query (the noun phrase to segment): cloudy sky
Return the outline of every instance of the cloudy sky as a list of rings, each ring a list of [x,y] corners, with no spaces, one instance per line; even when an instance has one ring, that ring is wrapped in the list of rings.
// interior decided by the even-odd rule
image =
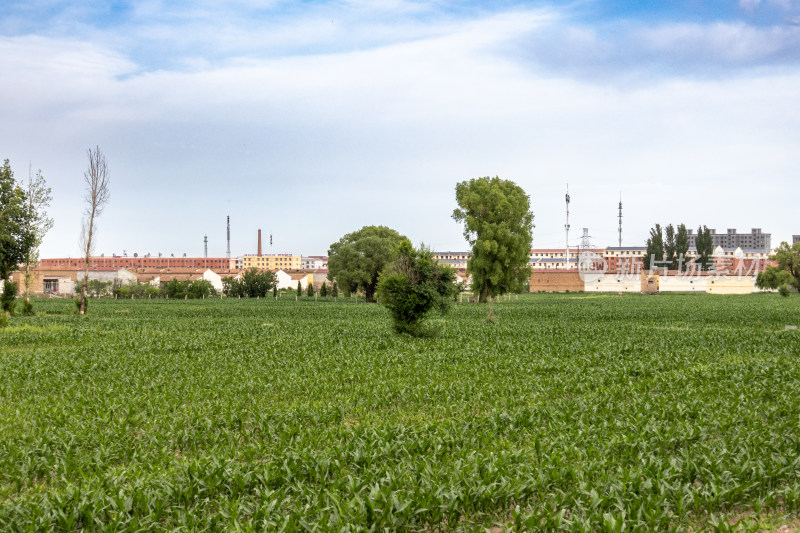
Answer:
[[[455,183],[484,175],[514,180],[529,193],[535,218],[534,247],[561,247],[564,243],[564,193],[568,183],[571,196],[571,244],[579,244],[580,227],[588,227],[594,245],[614,245],[617,240],[617,205],[621,194],[624,205],[623,244],[641,245],[654,222],[772,232],[774,245],[800,231],[796,196],[800,161],[800,0],[676,0],[660,2],[575,1],[571,2],[471,2],[387,0],[285,1],[280,0],[93,2],[57,0],[6,0],[0,16],[0,157],[9,159],[18,179],[40,168],[52,188],[55,225],[42,244],[42,257],[77,256],[87,147],[100,146],[111,169],[111,201],[100,219],[96,253],[203,255],[203,235],[208,235],[210,256],[225,256],[225,219],[231,215],[232,255],[255,253],[257,229],[274,236],[271,251],[321,255],[342,235],[366,225],[387,225],[438,250],[466,249],[461,227],[452,218]]]

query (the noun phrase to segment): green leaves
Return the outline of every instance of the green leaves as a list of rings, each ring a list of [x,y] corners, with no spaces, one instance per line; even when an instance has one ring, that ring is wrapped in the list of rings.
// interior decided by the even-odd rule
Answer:
[[[82,320],[71,314],[70,301],[37,299],[38,316],[16,318],[0,335],[0,530],[300,530],[479,530],[494,527],[532,531],[652,531],[724,528],[730,517],[754,512],[800,512],[800,375],[797,371],[798,332],[784,330],[786,313],[799,314],[800,299],[758,294],[745,296],[683,295],[641,296],[529,295],[496,304],[501,323],[485,325],[480,305],[454,305],[436,338],[402,338],[392,334],[384,308],[343,301],[316,302],[307,299],[93,300],[93,312]]]
[[[29,209],[25,192],[15,180],[7,158],[0,169],[0,281],[7,279],[11,272],[15,270],[19,264],[24,262],[29,251],[37,245],[37,234],[33,225],[38,213]]]
[[[394,263],[385,268],[379,277],[378,290],[380,302],[391,311],[395,331],[416,336],[421,336],[430,332],[421,328],[421,323],[431,310],[437,309],[444,313],[457,293],[456,274],[449,266],[438,263],[430,250],[424,247],[418,250],[414,249],[409,241],[402,241],[398,248],[398,256]]]
[[[231,277],[222,279],[223,287],[223,293],[229,297],[239,298],[243,297],[248,298],[263,298],[278,285],[275,273],[267,270],[259,270],[255,268],[251,268],[242,272],[239,279]]]
[[[338,283],[338,287],[344,290],[345,296],[359,289],[364,290],[367,302],[372,302],[377,288],[379,273],[396,258],[398,244],[407,238],[386,226],[365,226],[359,230],[348,234],[335,243],[331,244],[328,254],[329,279],[334,280]]]
[[[467,269],[472,278],[472,287],[483,303],[495,296],[518,290],[530,275],[530,269],[527,265],[532,241],[533,215],[530,211],[529,198],[521,188],[513,182],[496,178],[483,177],[459,183],[456,187],[456,199],[459,207],[453,211],[453,219],[465,223],[464,236],[473,248]]]

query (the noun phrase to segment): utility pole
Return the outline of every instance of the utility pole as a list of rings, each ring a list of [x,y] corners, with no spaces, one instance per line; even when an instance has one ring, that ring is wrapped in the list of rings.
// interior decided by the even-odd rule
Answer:
[[[622,210],[621,191],[620,193],[619,210],[618,215],[618,219],[619,223],[618,227],[619,239],[619,246],[621,249],[622,245]]]
[[[230,217],[228,214],[227,219],[227,248],[226,255],[227,253],[227,258],[231,258],[230,241]]]

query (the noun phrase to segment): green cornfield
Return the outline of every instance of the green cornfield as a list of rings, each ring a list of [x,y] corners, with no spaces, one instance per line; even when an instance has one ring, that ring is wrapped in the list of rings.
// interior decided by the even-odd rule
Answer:
[[[37,300],[37,317],[15,317],[0,333],[0,530],[365,531],[635,531],[758,530],[771,520],[795,521],[800,508],[800,331],[785,328],[800,323],[800,298],[761,294],[747,296],[532,294],[497,302],[498,324],[485,322],[486,306],[462,303],[434,324],[439,336],[419,339],[393,334],[388,312],[379,305],[332,300],[91,300],[87,317],[77,317],[71,300]]]

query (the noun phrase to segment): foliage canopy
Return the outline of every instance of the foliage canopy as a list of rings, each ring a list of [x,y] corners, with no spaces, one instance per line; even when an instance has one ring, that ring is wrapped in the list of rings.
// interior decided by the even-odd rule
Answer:
[[[647,248],[645,257],[643,259],[643,266],[645,270],[650,270],[659,266],[664,260],[664,243],[661,225],[657,223],[650,231],[650,236],[646,243]]]
[[[528,263],[532,240],[533,219],[529,197],[522,188],[512,181],[488,177],[481,177],[459,183],[456,187],[456,199],[459,207],[454,210],[452,216],[456,221],[464,222],[464,236],[473,248],[467,268],[472,278],[472,288],[479,296],[479,301],[485,303],[492,297],[520,289],[530,274]]]
[[[764,271],[759,273],[757,277],[756,284],[760,289],[776,289],[782,287],[790,286],[800,290],[800,242],[796,242],[791,245],[784,241],[776,249],[771,259],[777,262],[777,266],[768,265]]]
[[[697,255],[694,263],[698,266],[698,270],[710,270],[712,267],[712,261],[714,250],[712,237],[709,229],[707,226],[698,227],[698,232],[695,241]]]
[[[241,297],[248,298],[265,297],[277,285],[277,281],[275,273],[265,270],[259,270],[254,268],[243,271],[240,278],[227,277],[222,279],[223,289],[223,295],[230,297]]]
[[[29,252],[36,244],[36,235],[31,226],[31,212],[27,207],[27,200],[25,192],[16,182],[7,158],[0,169],[0,280],[6,280],[12,271],[16,270],[19,264],[24,262]]]
[[[439,263],[434,257],[433,252],[426,248],[414,249],[409,241],[402,241],[398,248],[398,255],[394,263],[386,267],[380,275],[378,286],[378,294],[381,304],[388,308],[392,316],[395,331],[418,336],[424,333],[419,325],[431,310],[437,309],[443,313],[447,311],[458,289],[455,271],[447,265]]]
[[[329,258],[328,263],[329,274],[328,278],[337,282],[339,287],[347,294],[352,291],[360,289],[364,290],[367,302],[373,302],[377,287],[380,272],[397,257],[398,245],[403,241],[408,239],[394,230],[384,226],[365,226],[359,230],[345,235],[338,241],[332,244],[328,251]]]

